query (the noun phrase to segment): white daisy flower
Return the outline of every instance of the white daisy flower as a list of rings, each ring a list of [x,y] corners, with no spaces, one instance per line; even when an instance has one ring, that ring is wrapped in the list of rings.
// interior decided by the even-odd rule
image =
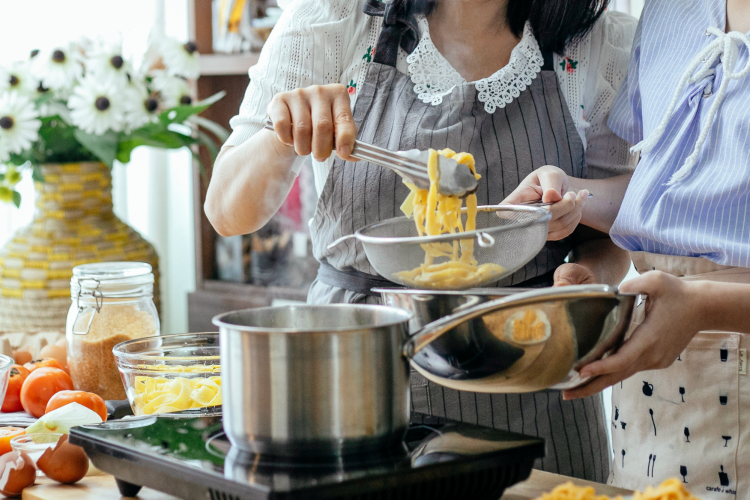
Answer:
[[[159,72],[153,79],[154,88],[158,91],[162,98],[166,108],[170,108],[182,105],[188,105],[192,104],[191,90],[187,81],[183,78],[176,76],[171,76],[163,72]]]
[[[16,91],[25,95],[32,95],[35,91],[39,82],[33,75],[27,62],[15,62],[8,68],[4,68],[0,69],[0,92],[7,91]]]
[[[15,92],[9,92],[0,98],[0,142],[4,142],[8,152],[17,154],[31,147],[32,143],[38,139],[38,133],[41,123],[34,105],[28,97]]]
[[[8,150],[4,140],[0,138],[0,163],[2,163],[7,162],[10,158],[10,154]]]
[[[54,90],[62,90],[72,87],[75,82],[81,78],[83,71],[83,67],[80,61],[81,54],[72,43],[65,47],[57,48],[53,50],[40,52],[33,59],[33,69],[36,75],[41,81],[44,87]]]
[[[122,43],[116,44],[103,44],[94,50],[90,58],[85,61],[85,66],[88,74],[93,75],[108,84],[123,87],[128,84],[129,78],[133,71],[132,64],[122,56]]]
[[[126,96],[125,109],[125,115],[126,129],[131,130],[136,129],[146,124],[158,121],[160,109],[159,102],[155,97],[150,95],[144,85],[134,81],[124,91]]]
[[[180,76],[193,79],[198,78],[200,74],[199,57],[195,43],[191,42],[183,43],[173,38],[163,38],[157,42],[157,49],[169,75]]]
[[[102,135],[108,130],[119,131],[123,129],[125,108],[124,104],[125,98],[122,94],[122,90],[99,80],[92,76],[88,76],[75,89],[68,102],[72,123],[91,135]]]

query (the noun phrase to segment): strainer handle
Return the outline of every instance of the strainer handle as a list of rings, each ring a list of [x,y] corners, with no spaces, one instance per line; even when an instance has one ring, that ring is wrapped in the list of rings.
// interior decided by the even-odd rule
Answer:
[[[327,249],[330,250],[337,246],[341,243],[347,240],[352,238],[356,238],[355,234],[350,234],[337,239],[331,243],[327,246]]]
[[[495,242],[495,238],[487,233],[481,232],[477,234],[477,241],[479,246],[483,248],[488,248],[494,246]]]

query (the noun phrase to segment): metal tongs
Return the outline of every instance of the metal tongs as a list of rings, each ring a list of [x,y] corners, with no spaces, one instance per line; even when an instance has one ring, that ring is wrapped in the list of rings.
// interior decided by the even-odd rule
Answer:
[[[545,207],[553,205],[558,202],[542,202],[540,198],[540,200],[529,201],[517,203],[513,205],[518,205],[534,207]],[[594,197],[593,193],[589,193],[587,199],[590,199]]]
[[[429,151],[412,150],[395,152],[356,140],[351,155],[357,159],[364,160],[391,169],[404,179],[422,189],[428,189],[430,184],[427,163],[429,159]],[[460,164],[454,160],[438,155],[438,159],[440,175],[438,189],[441,194],[463,197],[476,191],[478,185],[477,180],[467,165]],[[265,129],[273,130],[273,123],[268,117],[265,122]]]

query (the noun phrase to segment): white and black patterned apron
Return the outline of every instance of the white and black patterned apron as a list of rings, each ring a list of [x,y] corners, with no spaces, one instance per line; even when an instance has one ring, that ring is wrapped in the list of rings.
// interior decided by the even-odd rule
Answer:
[[[358,127],[358,139],[392,150],[449,148],[473,154],[481,177],[477,197],[479,205],[501,203],[533,169],[549,164],[556,165],[573,177],[586,177],[584,149],[564,99],[549,54],[540,74],[507,107],[488,114],[474,84],[459,85],[437,106],[419,100],[409,76],[395,69],[399,45],[409,53],[415,48],[419,35],[416,19],[402,6],[409,2],[382,3],[368,0],[364,13],[384,17],[383,28],[352,114]],[[581,401],[563,402],[559,390],[526,394],[478,394],[442,388],[412,371],[412,407],[413,411],[544,437],[547,444],[547,456],[536,464],[545,470],[601,482],[609,475],[607,438],[601,394]],[[399,177],[390,170],[365,162],[349,163],[336,158],[321,194],[311,228],[315,256],[322,264],[307,300],[312,303],[355,302],[379,303],[378,297],[369,290],[374,287],[395,285],[377,274],[370,265],[359,242],[351,240],[329,250],[326,245],[371,223],[401,215],[399,207],[409,193]],[[553,273],[572,249],[570,239],[549,243],[527,266],[493,286],[551,286]]]
[[[750,383],[747,367],[748,336],[739,333],[706,331],[697,334],[671,367],[661,370],[643,371],[613,387],[612,398],[613,415],[611,424],[614,456],[610,482],[629,489],[643,489],[671,477],[680,478],[693,494],[705,500],[747,498],[750,485],[750,422],[745,420],[750,413]],[[637,252],[630,254],[639,273],[657,269],[687,281],[706,280],[730,283],[750,283],[750,269],[722,266],[702,258],[682,257]]]

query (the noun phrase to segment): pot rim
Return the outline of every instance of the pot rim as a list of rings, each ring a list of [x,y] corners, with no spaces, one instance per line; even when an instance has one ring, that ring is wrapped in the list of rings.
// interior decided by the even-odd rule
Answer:
[[[397,307],[369,304],[338,303],[334,304],[316,305],[306,304],[282,306],[271,306],[260,308],[249,308],[227,312],[216,316],[212,319],[212,323],[221,329],[225,328],[243,332],[266,334],[280,333],[287,334],[297,334],[356,333],[366,329],[391,327],[399,325],[406,326],[413,316],[412,312]],[[400,320],[389,321],[378,324],[373,323],[351,326],[346,326],[322,328],[316,328],[306,327],[302,328],[282,327],[263,327],[240,325],[229,323],[223,320],[231,315],[249,311],[260,313],[264,311],[282,308],[292,308],[309,309],[314,308],[331,309],[333,315],[337,309],[347,309],[356,308],[375,311],[380,310],[401,316]]]

